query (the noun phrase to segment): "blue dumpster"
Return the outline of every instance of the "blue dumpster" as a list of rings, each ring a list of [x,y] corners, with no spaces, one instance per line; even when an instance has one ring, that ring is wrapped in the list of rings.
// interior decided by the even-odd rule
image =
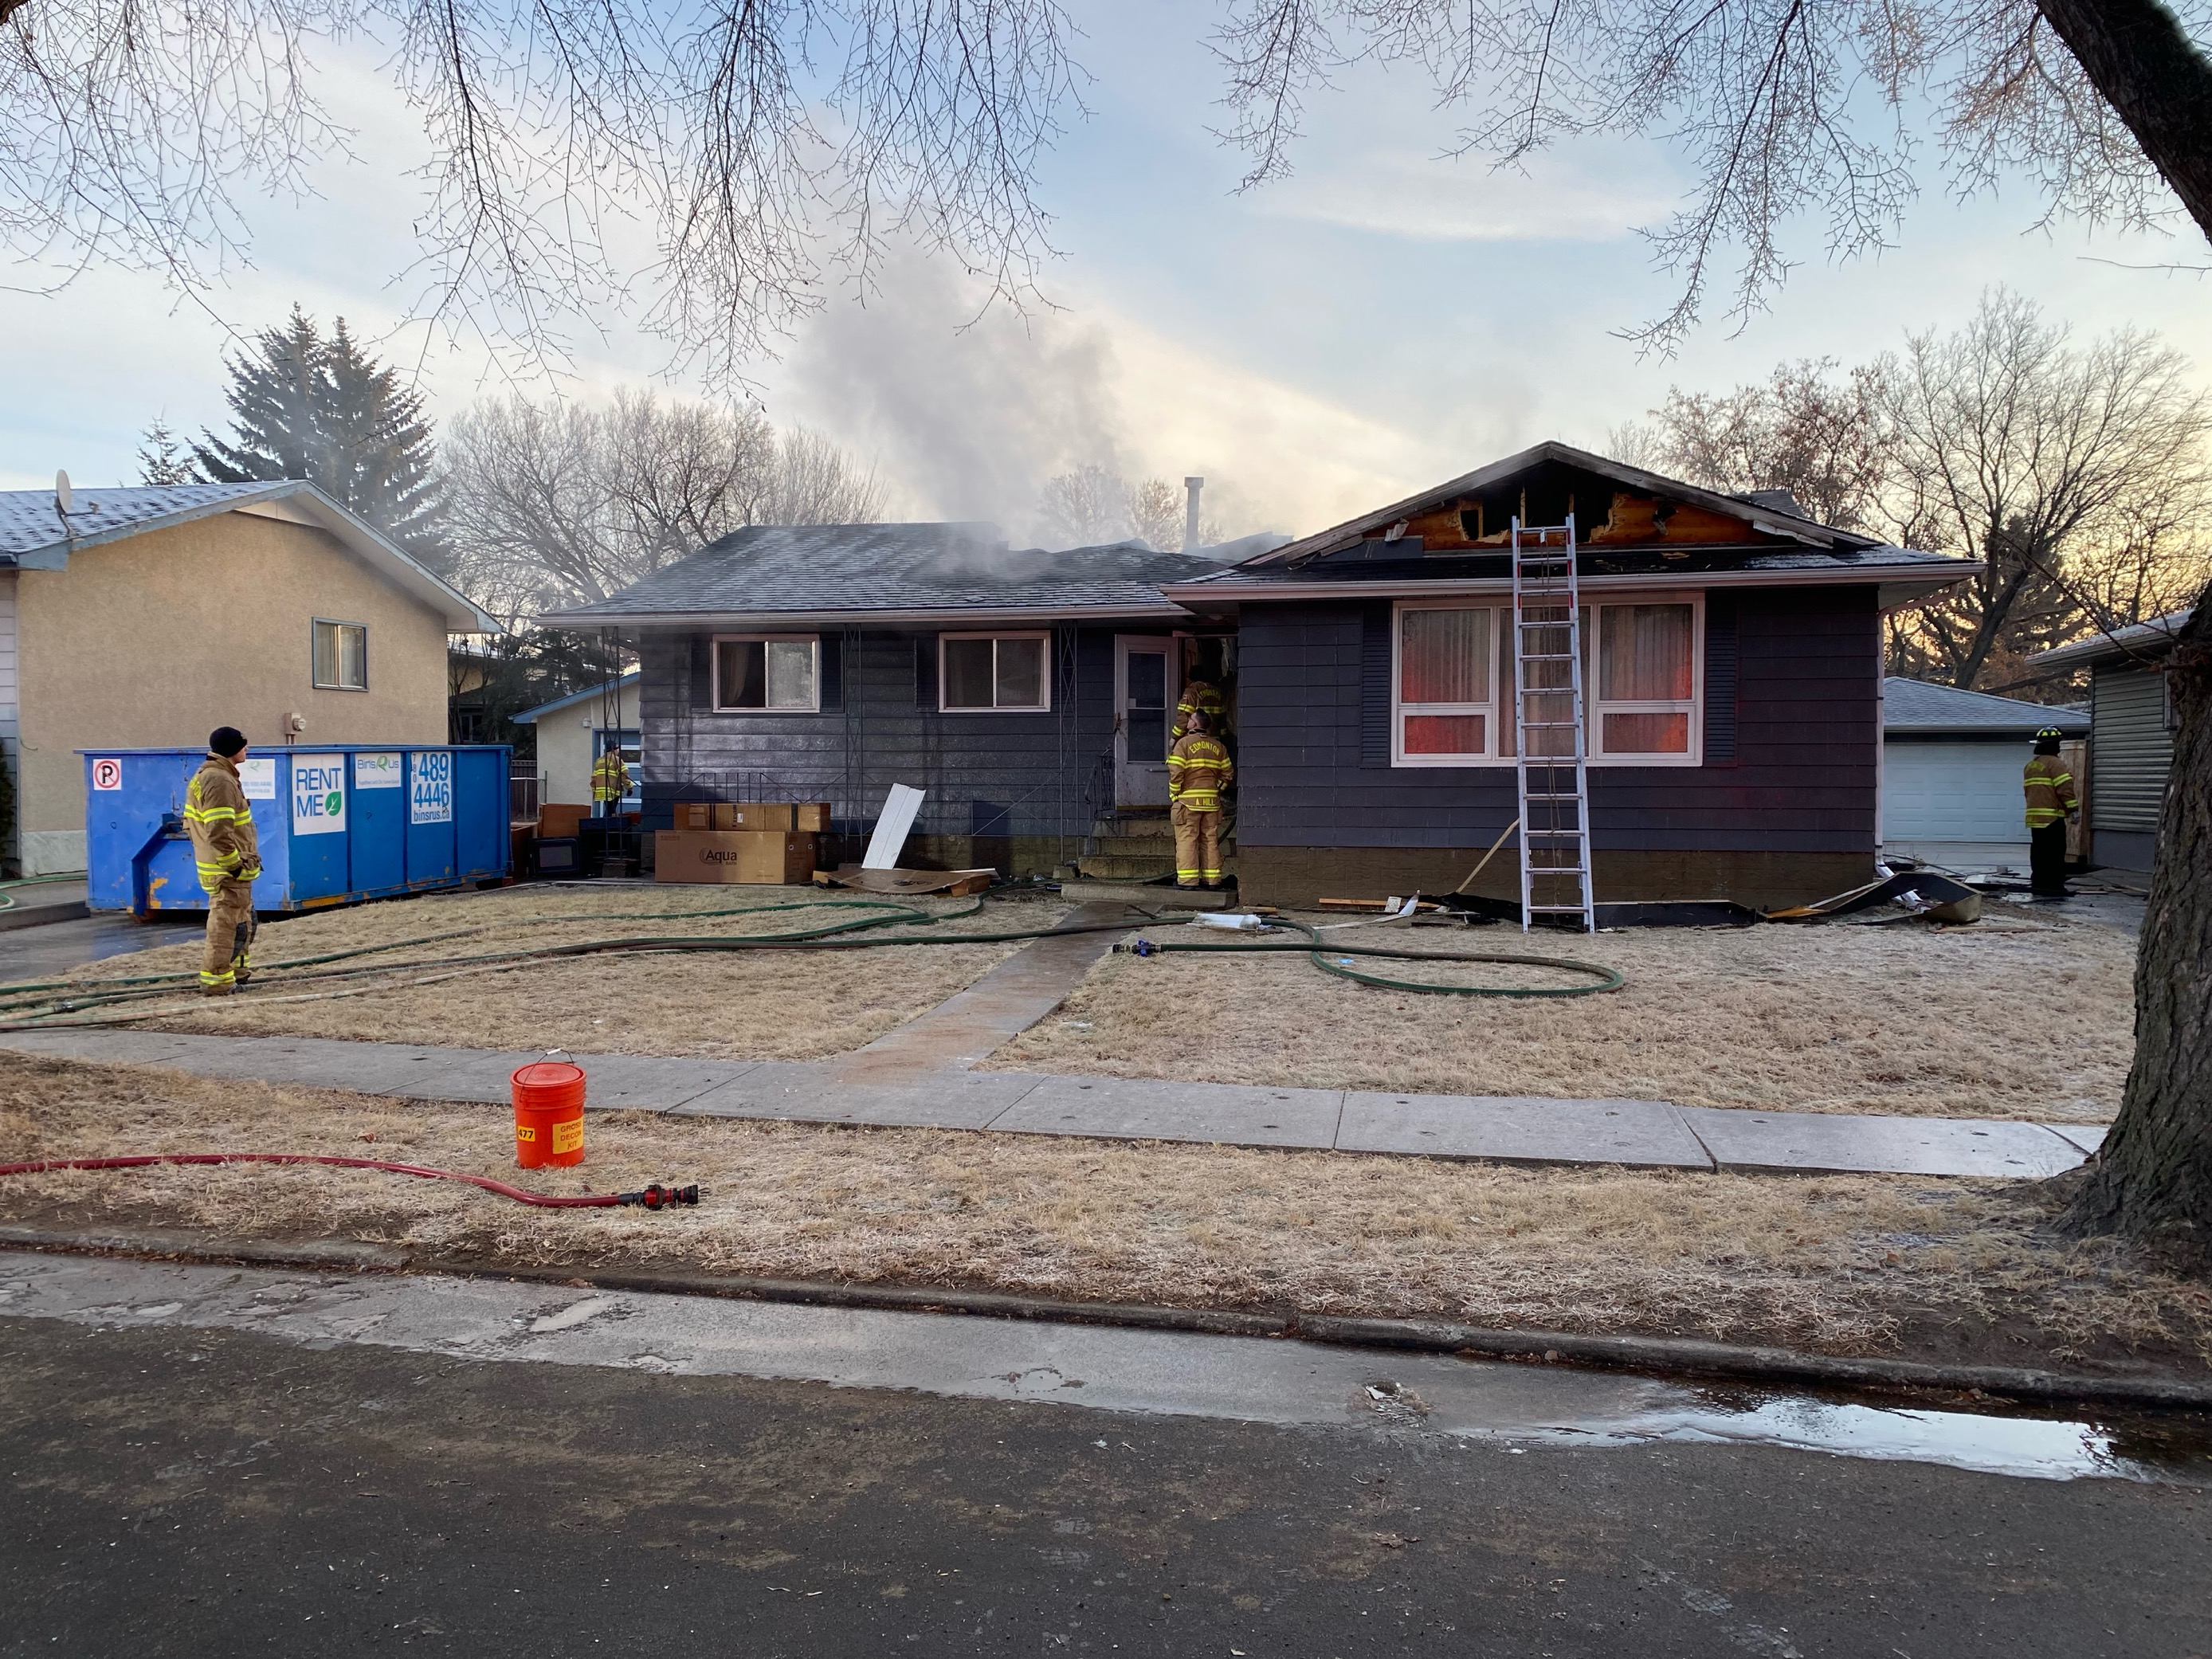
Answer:
[[[509,746],[327,745],[250,752],[240,770],[259,842],[263,873],[256,884],[256,908],[276,912],[307,909],[503,878],[509,872]],[[181,820],[186,788],[206,751],[183,748],[85,750],[89,908],[106,911],[204,910],[207,903]]]

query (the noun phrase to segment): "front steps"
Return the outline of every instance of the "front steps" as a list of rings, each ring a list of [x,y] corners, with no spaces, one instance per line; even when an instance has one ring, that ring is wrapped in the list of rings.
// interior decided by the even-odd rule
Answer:
[[[1173,880],[1176,868],[1174,836],[1167,808],[1122,808],[1096,821],[1084,854],[1076,861],[1082,878],[1122,886]],[[1233,821],[1222,848],[1224,876],[1233,878],[1236,869]]]

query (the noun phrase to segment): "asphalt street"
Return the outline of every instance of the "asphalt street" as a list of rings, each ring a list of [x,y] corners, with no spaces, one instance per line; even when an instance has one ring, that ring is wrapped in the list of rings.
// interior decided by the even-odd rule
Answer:
[[[1024,1372],[1000,1378],[1011,1398],[659,1368],[517,1348],[499,1358],[465,1327],[507,1292],[535,1297],[504,1324],[555,1343],[675,1316],[654,1305],[530,1288],[382,1279],[381,1304],[336,1285],[264,1297],[245,1274],[203,1268],[220,1291],[154,1303],[80,1298],[65,1316],[0,1316],[0,1653],[150,1656],[393,1651],[543,1656],[641,1650],[770,1656],[1124,1653],[1139,1655],[1819,1656],[2142,1658],[2212,1653],[2212,1522],[2201,1456],[2160,1466],[2162,1441],[2110,1447],[2126,1478],[2039,1479],[1769,1445],[1523,1434],[1531,1402],[1595,1384],[1571,1373],[1505,1367],[1514,1421],[1495,1434],[1443,1431],[1413,1402],[1357,1389],[1335,1422],[1296,1403],[1275,1423],[1170,1410],[1096,1409],[1056,1370],[1051,1402],[1020,1397]],[[1316,1376],[1334,1389],[1355,1364],[1383,1381],[1392,1357],[1325,1354]],[[409,1334],[378,1334],[423,1300],[456,1308]],[[662,1297],[702,1331],[731,1306]],[[884,1327],[828,1324],[874,1351]],[[930,1317],[908,1315],[915,1350],[932,1341]],[[319,1294],[320,1326],[287,1326]]]

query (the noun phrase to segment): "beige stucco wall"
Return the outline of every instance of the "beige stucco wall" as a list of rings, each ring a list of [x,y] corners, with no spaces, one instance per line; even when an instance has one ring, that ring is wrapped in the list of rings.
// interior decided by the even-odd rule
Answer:
[[[21,825],[26,869],[82,868],[83,748],[202,745],[215,726],[234,724],[257,746],[280,746],[287,714],[304,717],[301,743],[444,742],[447,735],[447,635],[441,614],[386,581],[320,529],[234,511],[74,553],[66,571],[21,571],[17,581]],[[368,691],[312,688],[312,622],[318,617],[368,626]]]
[[[538,773],[541,779],[541,801],[549,804],[590,805],[590,772],[595,758],[595,732],[602,727],[602,702],[597,696],[581,703],[543,716],[537,720]],[[633,682],[621,690],[621,723],[623,729],[639,728],[638,685]]]

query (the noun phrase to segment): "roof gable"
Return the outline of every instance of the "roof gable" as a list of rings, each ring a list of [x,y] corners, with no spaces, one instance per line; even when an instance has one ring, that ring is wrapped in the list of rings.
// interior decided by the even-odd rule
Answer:
[[[1880,546],[1879,539],[1821,525],[1802,516],[1784,491],[1761,491],[1739,497],[1713,491],[1553,441],[1548,441],[1245,562],[1243,568],[1310,564],[1381,538],[1385,544],[1419,538],[1418,557],[1493,553],[1509,545],[1511,518],[1518,514],[1525,524],[1557,525],[1573,514],[1583,544],[1593,547],[1740,548],[1748,555],[1796,547],[1844,552]]]

